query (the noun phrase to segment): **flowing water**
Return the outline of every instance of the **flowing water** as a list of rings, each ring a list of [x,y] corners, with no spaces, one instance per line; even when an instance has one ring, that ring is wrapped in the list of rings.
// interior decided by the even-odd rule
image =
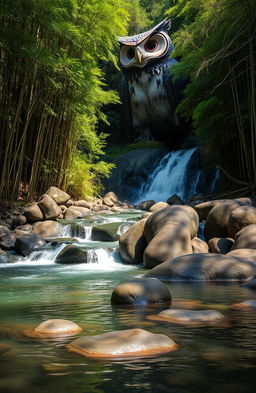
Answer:
[[[64,265],[55,264],[54,260],[59,252],[65,245],[59,243],[34,252],[30,257],[17,263],[0,265],[0,393],[7,393],[96,393],[133,392],[210,393],[252,393],[255,387],[256,357],[256,314],[254,308],[243,310],[230,307],[233,303],[256,298],[256,293],[240,287],[239,283],[226,284],[214,283],[193,283],[171,282],[167,283],[173,298],[173,307],[212,308],[224,313],[229,321],[226,326],[193,327],[149,321],[146,316],[158,313],[163,308],[151,307],[112,307],[109,299],[115,286],[121,282],[143,274],[143,267],[122,264],[117,249],[118,244],[114,242],[97,242],[90,240],[90,230],[81,231],[83,237],[75,236],[77,246],[91,250],[90,264]],[[35,340],[24,337],[22,331],[51,318],[69,319],[79,324],[84,329],[78,336],[99,334],[111,331],[132,328],[142,328],[154,333],[162,333],[170,336],[179,346],[175,352],[145,358],[136,358],[96,360],[68,352],[65,347],[73,338],[45,340]],[[77,225],[85,228],[99,222],[109,222],[113,219],[120,223],[134,221],[141,213],[129,213],[120,215],[92,217],[90,225],[87,220],[78,220]],[[68,237],[77,235],[67,226],[73,224],[65,222],[63,226],[62,236]]]
[[[182,199],[185,200],[201,193],[208,195],[214,192],[219,178],[219,172],[211,168],[203,168],[200,162],[200,156],[197,148],[193,148],[191,149],[185,149],[169,152],[162,158],[157,166],[152,172],[146,182],[142,183],[140,188],[137,193],[134,203],[138,203],[144,200],[166,201],[171,195],[176,194]]]

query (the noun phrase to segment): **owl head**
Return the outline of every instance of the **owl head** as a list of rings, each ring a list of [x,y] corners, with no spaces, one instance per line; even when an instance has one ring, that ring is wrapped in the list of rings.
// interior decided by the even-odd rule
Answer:
[[[170,20],[166,18],[161,22],[148,31],[142,33],[134,36],[120,37],[117,39],[120,44],[120,51],[119,60],[122,67],[127,70],[134,67],[143,68],[150,62],[153,60],[158,60],[165,56],[169,53],[172,48],[171,41],[169,36],[167,32],[170,28],[171,24]]]

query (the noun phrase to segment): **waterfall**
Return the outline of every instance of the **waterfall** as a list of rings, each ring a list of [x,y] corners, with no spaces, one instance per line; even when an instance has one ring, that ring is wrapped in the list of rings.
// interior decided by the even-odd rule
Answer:
[[[138,203],[144,200],[166,201],[171,195],[176,194],[182,199],[184,200],[200,193],[210,194],[214,191],[219,175],[216,170],[207,168],[202,168],[200,164],[200,156],[197,148],[190,149],[184,149],[170,152],[163,157],[156,168],[151,173],[147,181],[141,184],[135,203]]]

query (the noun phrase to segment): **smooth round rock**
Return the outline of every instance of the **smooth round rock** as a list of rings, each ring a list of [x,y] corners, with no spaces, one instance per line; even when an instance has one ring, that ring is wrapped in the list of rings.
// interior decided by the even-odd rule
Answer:
[[[129,330],[116,331],[94,336],[88,336],[82,337],[72,342],[72,343],[66,346],[69,351],[75,352],[87,357],[100,357],[102,358],[132,356],[148,356],[172,351],[176,349],[177,345],[173,340],[166,336],[161,334],[154,334],[142,329],[127,329]]]
[[[112,293],[111,300],[112,304],[133,305],[137,305],[160,304],[170,302],[172,301],[171,295],[167,286],[159,280],[154,278],[138,278],[120,284],[116,287]]]
[[[222,321],[226,317],[219,312],[215,310],[196,310],[174,309],[169,309],[161,312],[157,315],[149,316],[148,319],[158,320],[162,321],[178,323],[183,324],[204,324]]]
[[[82,329],[82,328],[73,322],[68,320],[58,319],[50,319],[45,321],[40,324],[35,328],[31,330],[25,330],[23,333],[25,336],[35,338],[44,338],[59,337],[73,335],[79,333]]]

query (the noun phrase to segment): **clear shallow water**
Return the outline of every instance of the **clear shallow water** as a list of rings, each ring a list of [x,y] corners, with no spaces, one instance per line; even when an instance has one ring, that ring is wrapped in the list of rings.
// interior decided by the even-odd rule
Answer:
[[[187,307],[180,301],[189,300],[201,301],[197,308],[213,308],[225,314],[228,319],[228,324],[224,326],[193,327],[149,321],[146,316],[160,312],[163,308],[147,307],[111,307],[110,298],[113,288],[122,281],[141,275],[144,271],[139,267],[124,265],[119,261],[117,251],[112,251],[116,244],[98,244],[84,239],[85,246],[94,246],[98,256],[98,262],[86,265],[66,266],[55,264],[46,252],[36,261],[24,262],[12,265],[0,265],[0,392],[35,393],[54,393],[58,391],[65,393],[138,392],[205,393],[253,392],[255,387],[256,355],[256,309],[231,309],[230,304],[250,299],[256,299],[256,293],[241,287],[237,284],[199,283],[185,283],[177,282],[167,283],[173,298],[173,307]],[[21,336],[21,330],[37,325],[48,318],[70,319],[85,328],[78,336],[100,334],[108,331],[139,327],[155,333],[168,334],[180,346],[175,352],[145,359],[93,360],[68,352],[64,346],[74,339],[36,341]]]

